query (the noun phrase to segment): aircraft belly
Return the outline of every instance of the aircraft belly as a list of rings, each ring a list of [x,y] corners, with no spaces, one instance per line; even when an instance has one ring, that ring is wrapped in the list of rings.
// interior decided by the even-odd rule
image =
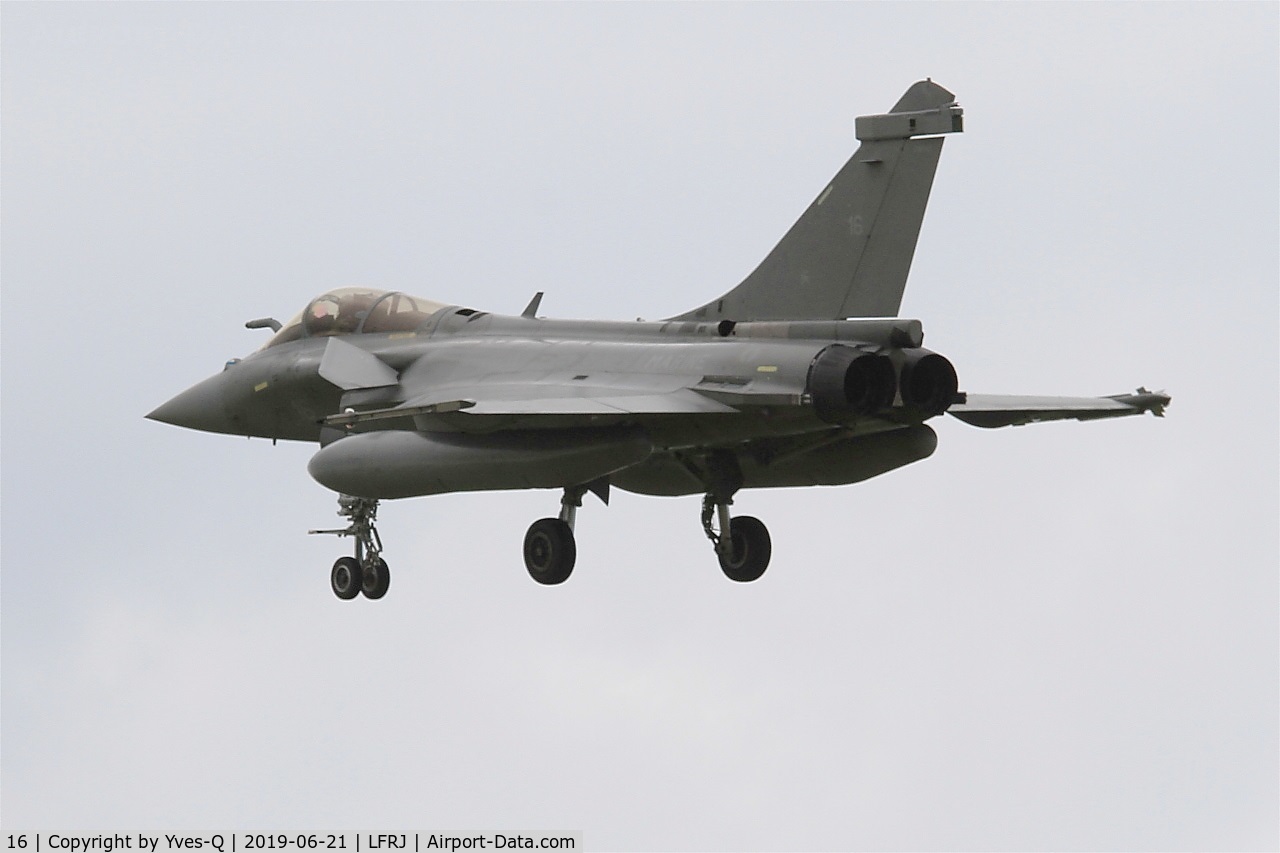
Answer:
[[[451,492],[565,487],[587,483],[645,459],[653,447],[640,430],[622,427],[555,431],[516,431],[487,435],[412,432],[386,430],[346,436],[318,451],[307,467],[312,476],[324,486],[344,494],[370,498],[399,498]]]
[[[927,425],[922,424],[902,429],[855,437],[828,445],[791,457],[767,461],[759,460],[749,455],[741,462],[746,487],[784,487],[818,485],[843,485],[863,481],[928,457],[933,453],[937,445],[936,433]]]
[[[804,434],[829,430],[831,425],[818,419],[811,410],[798,408],[791,410],[774,409],[767,412],[736,412],[731,414],[690,416],[654,416],[636,419],[644,428],[656,447],[667,449],[682,449],[742,443],[756,439]]]
[[[774,456],[753,452],[750,446],[737,454],[745,488],[761,488],[851,484],[865,480],[930,456],[937,445],[936,433],[928,426],[923,424],[905,428],[845,438],[819,445],[808,451]],[[648,495],[673,496],[703,493],[706,487],[674,453],[656,453],[643,462],[611,475],[610,483],[624,490]]]

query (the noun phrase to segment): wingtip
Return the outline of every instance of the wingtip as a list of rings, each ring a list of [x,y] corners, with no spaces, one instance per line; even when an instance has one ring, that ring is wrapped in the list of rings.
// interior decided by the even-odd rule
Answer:
[[[1171,397],[1163,391],[1153,392],[1143,386],[1139,386],[1132,395],[1121,395],[1114,398],[1136,409],[1140,412],[1150,412],[1153,416],[1161,418],[1165,416],[1166,407],[1171,404]]]

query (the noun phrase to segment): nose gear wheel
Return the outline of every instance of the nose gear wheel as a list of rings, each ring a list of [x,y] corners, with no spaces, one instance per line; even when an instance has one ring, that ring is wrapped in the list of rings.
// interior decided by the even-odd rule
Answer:
[[[334,593],[339,599],[349,600],[355,597],[360,593],[362,585],[362,571],[359,563],[354,557],[341,557],[334,563],[331,573],[331,586]]]

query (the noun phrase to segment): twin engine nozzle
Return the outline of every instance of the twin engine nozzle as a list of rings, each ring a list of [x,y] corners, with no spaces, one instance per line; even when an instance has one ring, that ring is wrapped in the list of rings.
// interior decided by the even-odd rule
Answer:
[[[956,397],[958,382],[954,368],[945,357],[922,348],[900,349],[886,355],[867,352],[847,346],[836,344],[825,348],[810,365],[808,389],[820,417],[828,421],[837,422],[891,408],[897,403],[916,414],[928,417],[944,413]]]

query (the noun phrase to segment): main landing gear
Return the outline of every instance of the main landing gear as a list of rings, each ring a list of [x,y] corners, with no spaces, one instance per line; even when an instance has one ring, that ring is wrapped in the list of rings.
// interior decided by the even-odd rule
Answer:
[[[556,585],[564,582],[571,574],[576,561],[576,544],[574,536],[576,513],[588,488],[584,485],[565,489],[561,501],[561,510],[558,518],[544,518],[534,522],[527,531],[524,541],[523,552],[526,568],[533,580],[543,585]],[[599,496],[607,503],[608,491],[602,491]]]
[[[707,484],[708,491],[703,500],[701,520],[704,531],[712,543],[722,570],[727,577],[737,582],[750,582],[758,579],[767,569],[771,556],[771,538],[765,523],[751,516],[731,517],[729,510],[733,496],[742,486],[742,475],[735,456],[728,453],[709,454],[693,471]],[[568,579],[577,560],[574,527],[577,512],[587,491],[594,491],[607,505],[608,491],[593,484],[564,489],[559,517],[539,519],[531,525],[524,538],[523,553],[526,567],[531,577],[540,584],[557,585]]]
[[[704,531],[713,544],[722,570],[727,577],[736,582],[749,582],[758,579],[767,568],[771,557],[771,537],[765,524],[755,517],[747,516],[730,517],[729,510],[730,501],[708,493],[704,498],[701,518]],[[718,524],[718,530],[713,523],[713,516]]]
[[[378,500],[340,495],[338,515],[350,519],[349,526],[341,529],[309,530],[309,534],[327,534],[355,538],[355,557],[342,557],[335,562],[331,571],[331,588],[339,599],[349,600],[362,593],[368,599],[379,599],[385,595],[390,585],[390,576],[387,564],[381,557],[382,544],[375,526]]]
[[[704,532],[713,544],[724,575],[737,582],[749,582],[758,579],[767,568],[771,557],[771,539],[766,526],[759,519],[749,516],[731,517],[729,510],[733,497],[743,484],[743,476],[736,455],[726,451],[714,451],[699,460],[686,460],[690,470],[706,484],[707,490],[703,500],[701,519]]]

